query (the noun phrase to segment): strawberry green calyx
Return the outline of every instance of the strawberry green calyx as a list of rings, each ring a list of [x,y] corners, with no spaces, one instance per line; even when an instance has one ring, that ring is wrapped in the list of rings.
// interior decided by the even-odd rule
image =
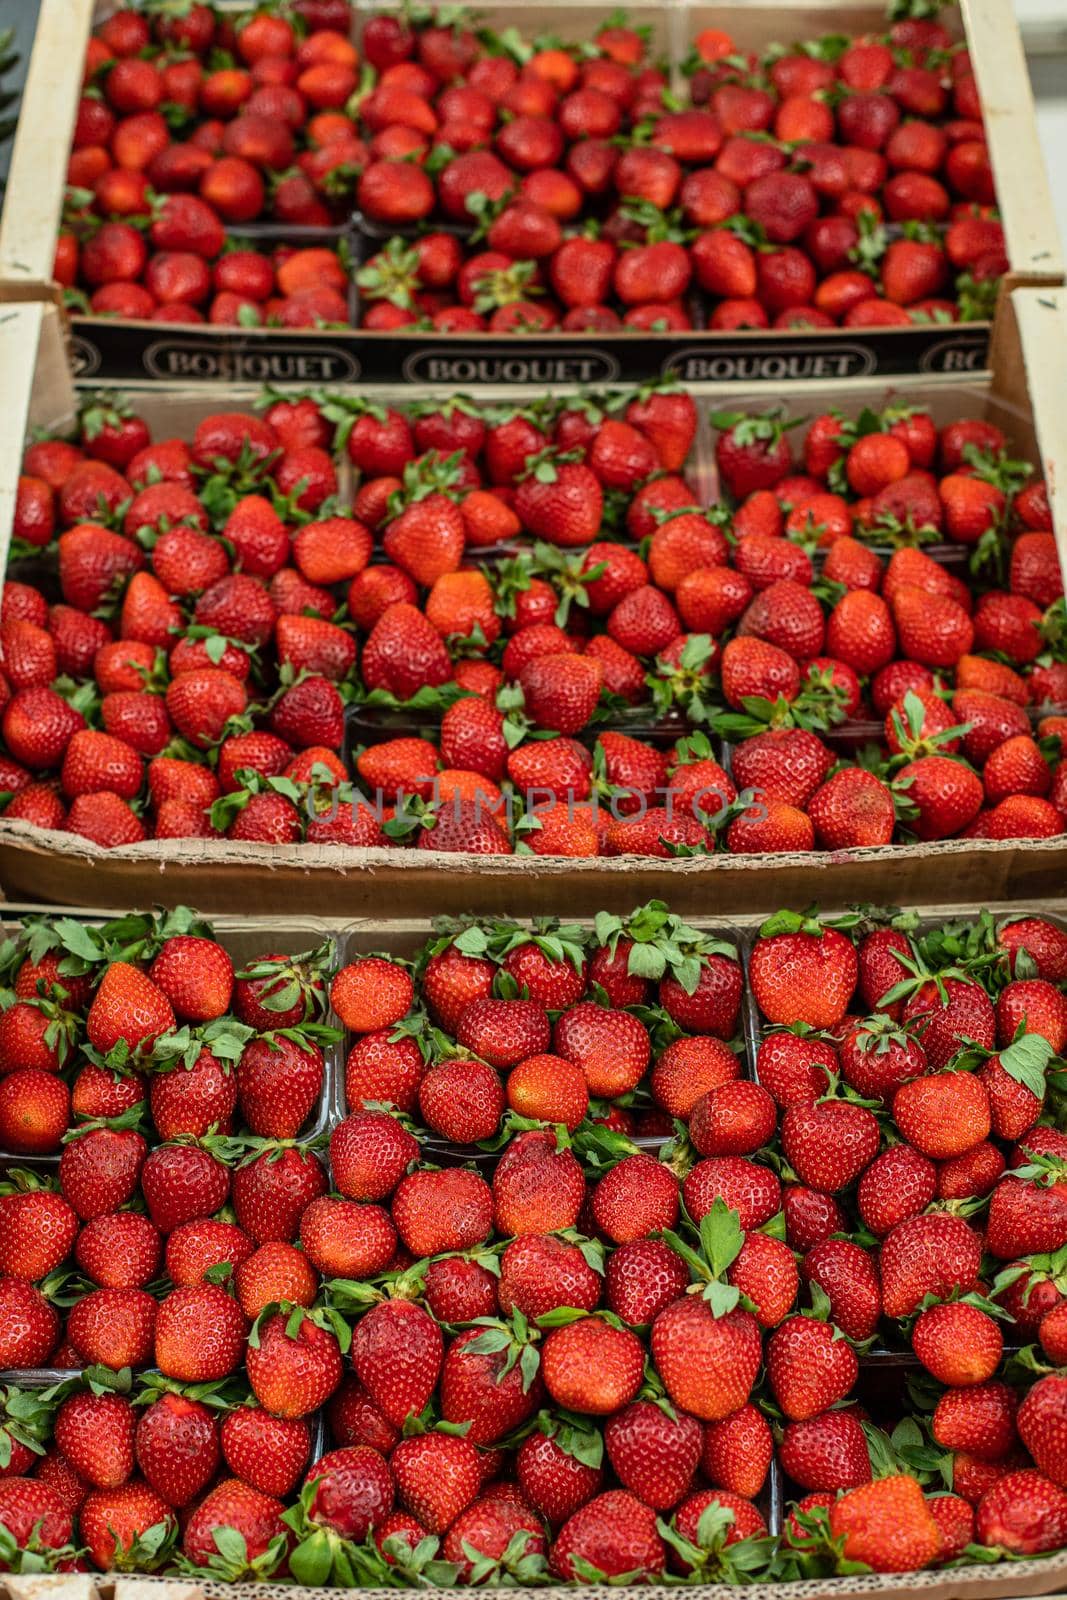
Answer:
[[[728,1270],[741,1252],[745,1236],[738,1214],[718,1196],[698,1225],[699,1246],[695,1248],[672,1230],[664,1230],[660,1236],[682,1259],[689,1268],[692,1280],[688,1293],[698,1295],[707,1302],[716,1318],[724,1316],[741,1306],[750,1310],[754,1308],[740,1290],[727,1281]]]
[[[625,920],[611,913],[599,912],[594,920],[594,935],[596,943],[614,955],[621,938],[630,941],[631,947],[626,961],[629,974],[655,981],[667,976],[675,977],[689,995],[695,993],[701,974],[704,958],[713,955],[727,956],[737,960],[736,948],[686,924],[682,918],[670,912],[664,902],[652,899]]]
[[[778,1542],[769,1535],[734,1537],[737,1514],[724,1495],[727,1504],[713,1497],[701,1513],[692,1540],[678,1531],[676,1516],[669,1522],[661,1518],[656,1522],[660,1535],[684,1567],[691,1582],[740,1584],[753,1583],[773,1576]]]

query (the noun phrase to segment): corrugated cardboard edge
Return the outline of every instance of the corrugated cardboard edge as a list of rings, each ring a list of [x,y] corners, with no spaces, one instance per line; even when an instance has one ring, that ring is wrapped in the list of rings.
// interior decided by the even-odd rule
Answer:
[[[921,1595],[924,1600],[1012,1600],[1053,1593],[1067,1586],[1067,1553],[1058,1553],[1043,1559],[1024,1560],[994,1567],[976,1565],[947,1570],[899,1574],[878,1574],[757,1586],[746,1591],[753,1596],[787,1593],[791,1600],[908,1600],[908,1596]],[[149,1600],[150,1592],[160,1600],[193,1600],[197,1590],[209,1600],[245,1600],[254,1595],[257,1600],[322,1600],[324,1589],[271,1583],[229,1584],[205,1579],[192,1590],[187,1584],[164,1578],[137,1578],[137,1595],[125,1592],[126,1579],[94,1579],[98,1600]],[[593,1600],[618,1600],[621,1591],[631,1600],[663,1600],[663,1586],[629,1586],[625,1589],[584,1585],[575,1591]],[[684,1591],[700,1600],[738,1600],[739,1588],[725,1585],[698,1585]],[[512,1600],[534,1600],[546,1590],[518,1588],[507,1591]],[[396,1589],[365,1589],[360,1592],[371,1600],[395,1600]],[[4,1600],[4,1584],[0,1581],[0,1600]]]
[[[155,841],[109,850],[76,835],[40,830],[27,823],[0,819],[0,880],[8,897],[71,905],[193,904],[208,913],[239,908],[248,913],[291,910],[301,896],[316,915],[433,915],[463,909],[529,914],[558,908],[562,898],[569,913],[628,909],[639,900],[662,894],[683,912],[765,911],[815,902],[827,908],[861,902],[925,905],[945,901],[1045,900],[1062,895],[1067,878],[1067,840],[955,841],[850,852],[743,856],[727,854],[667,861],[648,857],[592,858],[457,855],[433,851],[366,849],[326,845],[268,846],[229,840]]]

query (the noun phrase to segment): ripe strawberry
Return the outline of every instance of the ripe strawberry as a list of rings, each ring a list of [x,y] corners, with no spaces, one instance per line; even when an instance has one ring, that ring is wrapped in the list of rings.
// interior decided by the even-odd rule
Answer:
[[[237,1103],[237,1082],[229,1062],[222,1060],[203,1048],[190,1067],[180,1060],[152,1073],[149,1095],[150,1108],[158,1137],[166,1143],[188,1134],[198,1139],[212,1132],[229,1133]]]
[[[911,1336],[913,1347],[922,1364],[941,1382],[957,1388],[987,1383],[997,1370],[1003,1346],[1002,1334],[995,1321],[978,1307],[963,1303],[932,1305],[920,1313]]]
[[[902,1020],[918,1037],[926,1054],[930,1070],[937,1071],[944,1068],[959,1051],[965,1038],[988,1050],[995,1046],[995,1015],[992,1004],[982,987],[975,981],[947,976],[937,982],[929,981],[920,985],[905,1002]]]
[[[147,1480],[168,1506],[183,1506],[194,1500],[215,1475],[220,1459],[217,1429],[213,1415],[203,1403],[180,1394],[165,1391],[144,1410],[137,1424],[135,1443],[137,1464]]]
[[[765,1033],[757,1051],[756,1068],[759,1081],[783,1108],[799,1103],[812,1103],[826,1091],[829,1075],[838,1072],[840,1064],[834,1047],[829,1042],[786,1030],[770,1030]]]
[[[871,1469],[867,1441],[858,1418],[849,1411],[831,1410],[818,1415],[790,1423],[784,1428],[780,1450],[781,1463],[791,1480],[806,1490],[838,1490],[855,1488],[871,1480]]]
[[[981,1244],[974,1232],[962,1219],[946,1213],[908,1216],[891,1227],[883,1242],[879,1261],[885,1315],[902,1318],[914,1311],[927,1294],[945,1298],[960,1288],[967,1293],[976,1283],[981,1265]]]
[[[666,1564],[666,1551],[657,1529],[654,1511],[626,1490],[609,1490],[590,1499],[568,1518],[559,1532],[553,1545],[550,1559],[551,1569],[563,1581],[572,1580],[581,1569],[576,1563],[581,1561],[609,1578],[623,1573],[652,1576],[663,1572]]]
[[[932,1158],[943,1160],[961,1155],[985,1139],[991,1130],[991,1112],[988,1094],[981,1080],[966,1072],[944,1072],[913,1079],[897,1090],[893,1098],[893,1115],[898,1128],[910,1144]]]
[[[1064,1465],[1063,1445],[1064,1429],[1067,1424],[1067,1382],[1062,1375],[1051,1374],[1040,1379],[1026,1395],[1021,1404],[1017,1418],[1019,1435],[1040,1470],[1062,1488],[1067,1474]],[[1048,1345],[1042,1323],[1042,1343]]]
[[[324,1081],[325,1065],[322,1050],[312,1041],[298,1043],[296,1039],[275,1031],[251,1039],[244,1047],[235,1073],[238,1099],[243,1119],[254,1134],[271,1139],[295,1138],[315,1107]]]
[[[590,1095],[614,1098],[626,1093],[637,1085],[648,1066],[650,1047],[647,1033],[637,1019],[623,1012],[611,1011],[590,1002],[583,1002],[562,1014],[557,1021],[553,1033],[553,1050],[583,1070]]]
[[[603,668],[598,660],[568,653],[535,658],[522,667],[518,676],[528,714],[536,726],[557,731],[562,734],[575,734],[587,725],[598,702],[603,678]]]
[[[841,1400],[853,1387],[858,1371],[856,1356],[850,1345],[839,1337],[831,1324],[802,1316],[793,1316],[771,1333],[767,1351],[768,1377],[779,1405],[790,1420],[799,1421],[816,1416]]]
[[[252,1242],[235,1224],[206,1218],[178,1226],[166,1240],[165,1261],[167,1272],[173,1283],[179,1286],[190,1286],[203,1280],[208,1270],[225,1264],[231,1270],[253,1252]]]
[[[278,1566],[286,1553],[287,1535],[280,1518],[285,1507],[281,1501],[265,1494],[236,1478],[220,1480],[196,1507],[186,1524],[183,1539],[183,1555],[193,1566],[205,1568],[231,1582],[249,1576],[269,1576]],[[234,1552],[231,1541],[222,1546],[219,1535],[227,1530],[235,1532],[241,1538],[240,1553]]]
[[[337,1387],[342,1377],[341,1356],[335,1336],[304,1315],[294,1333],[290,1331],[294,1317],[275,1313],[257,1325],[249,1339],[246,1361],[250,1386],[258,1401],[274,1415],[285,1418],[299,1418],[317,1410]]]
[[[805,806],[823,781],[834,762],[829,748],[814,734],[801,728],[773,728],[743,740],[734,750],[732,763],[735,782],[743,789],[749,788],[762,792],[765,797],[781,801],[795,807]]]
[[[23,1278],[11,1276],[0,1278],[0,1309],[3,1313],[2,1332],[0,1336],[0,1356],[6,1369],[21,1367],[43,1366],[54,1350],[60,1335],[60,1321],[55,1309],[39,1290]]]
[[[142,1192],[152,1221],[162,1233],[168,1233],[181,1224],[211,1215],[225,1204],[230,1192],[230,1170],[211,1145],[215,1142],[209,1134],[202,1142],[184,1137],[171,1144],[160,1145],[150,1152],[141,1171]]]
[[[76,1213],[62,1196],[46,1188],[31,1187],[22,1193],[18,1189],[0,1196],[0,1275],[17,1274],[30,1280],[38,1280],[45,1277],[65,1260],[75,1241],[79,1225]]]
[[[439,686],[451,678],[451,665],[445,644],[425,617],[415,606],[404,601],[397,601],[387,606],[374,623],[364,647],[361,666],[365,686],[369,689],[386,689],[402,701],[411,697],[421,688]]]
[[[495,1229],[505,1235],[556,1232],[576,1225],[585,1195],[585,1182],[581,1168],[571,1150],[557,1147],[556,1136],[550,1131],[531,1131],[514,1138],[498,1162],[492,1179],[493,1217]]]
[[[177,1522],[167,1504],[145,1483],[134,1479],[114,1489],[97,1489],[87,1496],[79,1512],[79,1531],[91,1559],[101,1570],[152,1569],[164,1563],[177,1530]]]
[[[750,972],[753,991],[764,1015],[772,1022],[792,1023],[799,1020],[815,1027],[832,1027],[842,1019],[858,978],[858,960],[852,943],[835,929],[807,923],[794,917],[788,930],[778,931],[781,917],[764,924],[752,954]]]
[[[507,1363],[512,1353],[509,1331],[505,1324],[491,1324],[485,1333],[472,1328],[460,1333],[450,1344],[446,1352],[440,1380],[440,1411],[445,1422],[469,1424],[464,1436],[477,1445],[490,1445],[520,1426],[536,1411],[544,1393],[540,1381],[525,1368]]]
[[[443,1341],[439,1326],[422,1307],[413,1302],[396,1300],[376,1304],[358,1323],[353,1338],[351,1358],[356,1375],[382,1414],[399,1428],[410,1413],[418,1416],[435,1389],[443,1360]]]
[[[54,1486],[39,1480],[18,1476],[0,1479],[0,1525],[13,1544],[13,1556],[34,1545],[46,1558],[49,1552],[64,1551],[72,1544],[73,1516]],[[5,1556],[5,1570],[9,1570],[9,1558]]]
[[[834,1192],[849,1187],[879,1152],[880,1133],[875,1116],[865,1108],[846,1102],[827,1100],[812,1105],[800,1104],[790,1106],[782,1120],[781,1133],[783,1148],[791,1166],[802,1181],[825,1192]]]
[[[86,1365],[98,1365],[118,1370],[143,1366],[150,1359],[156,1307],[153,1297],[141,1288],[100,1288],[87,1293],[71,1310],[67,1324],[67,1339]]]
[[[1060,1547],[1067,1528],[1067,1494],[1040,1471],[1016,1470],[999,1477],[981,1498],[976,1513],[976,1536],[981,1543],[1005,1549],[1022,1556],[1037,1554]]]
[[[651,1337],[652,1357],[674,1403],[694,1415],[710,1421],[720,1420],[748,1401],[760,1361],[759,1326],[750,1313],[736,1309],[717,1318],[706,1301],[685,1296],[662,1309],[653,1322]]]
[[[139,970],[125,962],[113,962],[105,971],[93,999],[86,1021],[86,1032],[90,1043],[104,1055],[124,1041],[132,1054],[175,1027],[175,1013],[163,991]]]
[[[995,1460],[1004,1456],[1016,1441],[1015,1418],[1018,1400],[1013,1390],[1001,1382],[994,1381],[962,1388],[950,1388],[939,1398],[931,1424],[931,1431],[936,1441],[947,1448],[964,1450],[980,1459]]]
[[[28,1068],[9,1072],[0,1081],[0,1135],[6,1148],[16,1153],[30,1155],[51,1155],[60,1149],[70,1120],[70,1095],[65,1083],[51,1071]]]
[[[847,1239],[825,1238],[808,1251],[800,1265],[804,1280],[817,1283],[829,1298],[832,1319],[847,1337],[857,1340],[869,1338],[876,1328],[881,1310],[881,1289],[874,1260],[866,1250]]]
[[[55,1442],[57,1448],[78,1474],[95,1488],[115,1489],[127,1481],[133,1472],[135,1415],[129,1400],[118,1394],[82,1392],[73,1394],[61,1404],[55,1419]]]
[[[142,1135],[132,1129],[117,1129],[89,1124],[75,1135],[65,1147],[59,1163],[59,1177],[61,1192],[83,1221],[117,1210],[133,1198],[147,1153],[147,1145]]]
[[[695,1418],[681,1414],[672,1420],[658,1407],[646,1401],[637,1401],[611,1417],[605,1428],[605,1447],[613,1469],[623,1486],[646,1504],[663,1510],[677,1504],[689,1488],[701,1456],[704,1432]]]
[[[155,1363],[165,1375],[183,1382],[209,1382],[228,1376],[241,1361],[248,1323],[238,1304],[221,1289],[210,1283],[203,1283],[174,1290],[161,1305],[155,1328]]]
[[[833,1536],[843,1538],[845,1555],[881,1572],[904,1572],[917,1570],[933,1563],[941,1551],[941,1536],[917,1481],[907,1475],[892,1475],[847,1491],[830,1509],[830,1531]]]
[[[403,1439],[393,1452],[390,1462],[399,1499],[430,1532],[442,1533],[475,1498],[481,1482],[478,1454],[473,1444],[464,1438],[443,1433],[430,1432],[419,1437]]]
[[[245,1232],[259,1244],[275,1239],[291,1242],[296,1238],[303,1209],[329,1186],[319,1159],[310,1151],[268,1144],[262,1152],[249,1158],[234,1174],[232,1197],[237,1222]]]

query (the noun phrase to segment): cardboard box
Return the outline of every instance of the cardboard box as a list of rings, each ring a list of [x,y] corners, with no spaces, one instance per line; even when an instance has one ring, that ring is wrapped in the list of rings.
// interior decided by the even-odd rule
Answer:
[[[637,381],[670,372],[688,383],[828,381],[918,372],[960,375],[985,369],[991,333],[990,323],[798,332],[774,331],[522,336],[379,333],[357,330],[291,331],[174,326],[78,315],[72,318],[73,353],[85,380],[187,383],[414,384],[465,388],[481,384],[553,386]],[[80,89],[83,51],[94,21],[114,9],[111,0],[44,0],[14,148],[0,240],[0,298],[62,299],[51,272],[70,142]],[[946,7],[944,22],[968,42],[980,87],[1009,261],[1004,288],[1063,281],[1063,258],[1042,158],[1024,55],[1010,0],[963,0],[959,15]],[[680,66],[697,31],[708,26],[727,28],[743,49],[835,32],[884,31],[886,6],[866,0],[753,0],[710,6],[696,0],[646,0],[628,9],[632,21],[650,26],[653,53],[666,57],[681,88]],[[500,0],[478,11],[486,25],[585,37],[604,13],[600,6],[543,0],[531,7],[518,0]],[[354,224],[349,233],[355,251],[373,249]],[[357,39],[365,16],[379,7],[366,3],[355,14]]]
[[[655,894],[666,898],[681,912],[726,915],[818,901],[826,907],[862,901],[926,904],[933,900],[1000,900],[1013,895],[1042,900],[1061,892],[1067,877],[1067,840],[954,841],[795,855],[715,856],[667,861],[636,858],[474,857],[411,849],[355,849],[321,845],[265,846],[235,841],[152,841],[108,851],[77,835],[47,832],[0,817],[0,881],[9,896],[82,905],[193,904],[206,911],[289,912],[298,904],[322,916],[369,915],[388,907],[394,914],[423,916],[465,908],[525,915],[558,904],[563,880],[568,914],[624,909]],[[930,407],[939,425],[961,415],[994,416],[1008,434],[1011,449],[1045,468],[1063,565],[1067,565],[1067,492],[1060,464],[1067,459],[1067,419],[1062,404],[1062,375],[1067,369],[1067,295],[1036,289],[1016,292],[999,338],[994,377],[957,386],[926,379],[889,390],[883,383],[836,388],[804,383],[768,393],[733,389],[730,405],[783,403],[792,411],[815,413],[831,403],[853,412],[893,394]],[[75,415],[76,392],[63,362],[62,340],[50,307],[9,307],[0,327],[0,363],[11,374],[39,343],[40,358],[35,385],[24,368],[24,394],[13,394],[0,434],[0,483],[10,504],[21,452],[21,419],[55,427]],[[187,428],[203,411],[247,407],[251,391],[214,388],[210,393],[147,391],[137,399],[153,428]],[[703,415],[724,402],[725,391],[704,386],[697,391]],[[0,528],[0,564],[6,562],[10,518]]]

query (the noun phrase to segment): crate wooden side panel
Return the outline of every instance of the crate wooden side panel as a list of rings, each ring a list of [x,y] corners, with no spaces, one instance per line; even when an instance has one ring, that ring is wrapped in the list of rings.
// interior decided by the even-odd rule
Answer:
[[[23,292],[41,297],[51,292],[55,246],[63,202],[67,166],[81,85],[84,55],[94,15],[93,0],[42,0],[12,152],[0,234],[0,282],[16,286]]]

